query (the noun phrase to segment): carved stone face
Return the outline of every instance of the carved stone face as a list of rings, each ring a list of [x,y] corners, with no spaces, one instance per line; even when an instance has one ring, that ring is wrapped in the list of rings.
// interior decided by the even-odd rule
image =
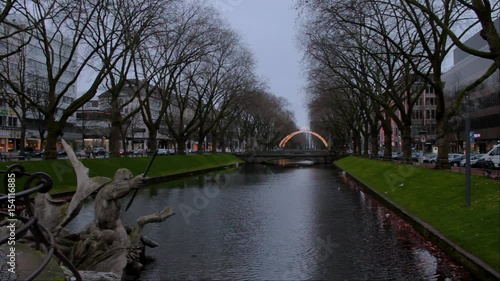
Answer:
[[[129,180],[133,178],[133,174],[132,173],[129,169],[123,168],[117,170],[114,176],[114,182],[119,181],[125,180]]]

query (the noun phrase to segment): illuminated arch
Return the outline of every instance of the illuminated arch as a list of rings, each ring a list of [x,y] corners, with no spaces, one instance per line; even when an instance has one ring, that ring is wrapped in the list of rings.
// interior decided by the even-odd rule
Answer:
[[[297,131],[290,134],[283,138],[279,144],[279,147],[283,148],[290,139],[297,135],[302,133],[307,134],[311,134],[315,136],[322,141],[326,148],[328,148],[328,142],[320,135],[312,131],[306,130],[300,130],[302,131]]]

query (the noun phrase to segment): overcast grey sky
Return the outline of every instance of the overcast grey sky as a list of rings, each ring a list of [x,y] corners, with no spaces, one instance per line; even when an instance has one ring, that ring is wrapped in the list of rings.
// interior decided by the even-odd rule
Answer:
[[[243,40],[252,51],[257,61],[257,75],[264,77],[273,94],[284,97],[289,101],[291,109],[294,113],[298,127],[309,127],[304,95],[302,89],[306,81],[301,74],[300,62],[301,56],[295,38],[296,33],[295,28],[296,12],[293,8],[294,0],[212,0],[222,12],[222,14],[235,30],[239,33]]]

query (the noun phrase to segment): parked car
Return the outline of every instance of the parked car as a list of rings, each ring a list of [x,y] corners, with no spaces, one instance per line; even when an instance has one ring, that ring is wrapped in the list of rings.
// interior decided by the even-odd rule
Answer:
[[[93,150],[94,157],[95,156],[102,155],[106,155],[106,149],[103,147],[95,147]]]
[[[119,152],[121,156],[125,156],[133,154],[133,151],[129,151],[122,149],[121,148]]]
[[[87,155],[85,149],[81,149],[77,151],[75,151],[75,155],[78,157],[87,157]]]
[[[59,157],[63,157],[67,156],[67,152],[63,149],[61,149],[57,151],[57,156]]]
[[[159,150],[158,148],[157,155],[167,155],[168,153],[167,149],[161,148]]]
[[[464,160],[465,160],[465,155],[460,155],[462,156],[456,157],[450,160],[449,158],[449,164],[452,166],[457,167],[461,165],[461,161]]]
[[[431,154],[424,155],[423,162],[425,163],[429,163],[433,164],[436,163],[437,158],[437,154],[435,153],[429,153]]]
[[[500,144],[496,144],[491,150],[485,154],[482,158],[483,159],[488,162],[488,161],[492,163],[493,164],[493,168],[499,169],[500,167]]]
[[[414,152],[416,151],[412,152],[412,160],[415,162],[419,162],[420,158],[420,152]]]
[[[463,156],[463,154],[451,153],[449,154],[448,155],[448,161],[452,161],[453,159],[458,158],[462,156]]]
[[[397,160],[401,159],[402,155],[402,153],[400,152],[392,152],[392,158],[393,160]]]
[[[482,156],[484,156],[484,154],[475,154],[470,156],[471,167],[473,167]],[[464,167],[466,166],[466,162],[465,155],[462,160],[460,162],[460,166]]]
[[[31,155],[30,151],[25,151],[21,153],[21,151],[18,151],[18,158],[21,159],[26,158],[24,157],[29,158],[31,157]]]
[[[134,150],[133,153],[134,156],[142,156],[146,155],[146,150],[144,149],[136,149],[138,150]]]
[[[34,150],[32,154],[31,155],[32,158],[42,158],[44,154],[44,150]]]
[[[471,167],[474,168],[491,169],[495,168],[494,167],[494,163],[490,160],[486,159],[484,156],[480,158],[473,164],[471,164]]]

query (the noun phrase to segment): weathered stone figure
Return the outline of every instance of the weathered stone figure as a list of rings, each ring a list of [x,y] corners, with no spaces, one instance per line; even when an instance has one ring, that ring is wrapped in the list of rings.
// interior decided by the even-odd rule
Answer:
[[[136,227],[127,227],[123,225],[120,218],[121,200],[133,189],[140,187],[144,181],[143,175],[134,176],[129,169],[120,169],[116,171],[113,180],[105,177],[99,177],[89,178],[88,174],[89,170],[77,158],[74,152],[66,142],[61,140],[77,176],[77,190],[69,204],[51,199],[49,195],[38,198],[38,206],[43,207],[41,216],[50,224],[50,228],[56,236],[56,243],[65,256],[79,269],[104,272],[112,272],[121,277],[125,272],[135,274],[142,268],[141,260],[144,256],[145,245],[156,246],[156,244],[142,235],[142,230],[145,224],[155,222],[162,222],[174,213],[171,207],[166,207],[160,212],[138,218]],[[69,234],[64,228],[70,221],[78,215],[84,200],[97,191],[95,199],[94,219],[80,234]]]
[[[95,222],[97,227],[101,229],[109,229],[113,230],[121,226],[120,215],[121,204],[120,199],[126,196],[131,189],[139,187],[143,181],[142,174],[132,179],[133,175],[128,169],[119,169],[115,174],[114,181],[111,183],[101,188],[95,199]]]

